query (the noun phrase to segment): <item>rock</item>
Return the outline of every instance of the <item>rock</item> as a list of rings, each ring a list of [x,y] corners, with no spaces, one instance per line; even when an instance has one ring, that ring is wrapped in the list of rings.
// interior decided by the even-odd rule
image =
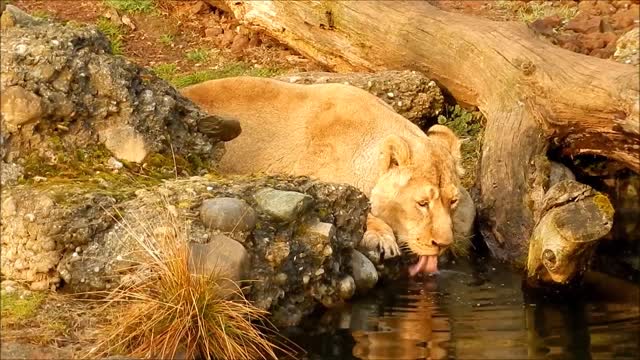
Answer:
[[[217,26],[213,27],[209,27],[205,29],[205,36],[209,38],[215,38],[219,35],[223,34],[223,30],[220,26]]]
[[[375,286],[378,280],[378,273],[373,263],[364,255],[356,250],[352,250],[351,255],[351,262],[352,274],[357,292],[365,292]]]
[[[144,138],[132,127],[127,125],[121,126],[116,125],[116,126],[106,128],[98,133],[100,141],[111,151],[116,158],[126,161],[133,162],[142,162],[149,152],[147,149]]]
[[[0,108],[5,122],[9,129],[14,131],[20,126],[26,123],[39,120],[43,112],[41,98],[33,93],[19,86],[11,86],[4,91],[1,99],[0,100]]]
[[[559,16],[555,15],[539,19],[537,19],[530,24],[529,23],[529,27],[538,33],[548,36],[555,34],[555,29],[562,24],[562,20]]]
[[[2,95],[2,120],[0,124],[0,154],[4,161],[19,163],[32,154],[54,160],[61,151],[67,154],[103,143],[119,160],[141,162],[150,154],[155,153],[179,157],[198,157],[203,167],[213,168],[224,152],[223,139],[199,131],[199,123],[205,120],[210,123],[223,123],[221,119],[211,117],[179,94],[172,86],[149,71],[121,57],[112,55],[109,40],[93,26],[72,26],[41,19],[36,20],[12,6],[8,6],[2,17],[10,17],[16,26],[3,27],[0,54],[0,91]],[[18,131],[18,125],[26,126],[36,121],[38,126],[29,131]]]
[[[262,211],[267,213],[278,220],[283,221],[292,221],[312,203],[313,199],[309,196],[301,193],[288,191],[283,191],[267,188],[260,191],[254,195],[255,200]]]
[[[632,4],[628,9],[618,10],[615,14],[611,16],[612,25],[615,30],[628,30],[630,27],[639,25],[640,13],[640,5],[636,4]]]
[[[604,48],[607,44],[604,38],[603,33],[590,33],[581,36],[580,39],[583,48],[590,51],[596,49]]]
[[[215,274],[221,278],[225,278],[237,283],[245,279],[250,265],[250,261],[249,256],[245,248],[238,242],[224,235],[215,235],[208,244],[189,243],[189,247],[191,252],[190,261],[190,267],[193,272],[204,275]],[[232,285],[229,290],[233,290]]]
[[[278,269],[289,255],[290,253],[290,247],[288,243],[281,241],[277,241],[268,246],[265,254],[265,258],[270,264],[273,269]],[[286,274],[281,274],[284,275],[286,278]],[[277,281],[280,282],[280,280]]]
[[[326,83],[346,83],[367,91],[383,100],[397,112],[419,126],[424,127],[428,124],[425,119],[437,117],[442,112],[444,99],[441,91],[433,80],[416,71],[405,70],[403,71],[383,71],[372,73],[342,73],[312,72],[296,73],[284,75],[275,78],[282,81],[303,84]],[[386,95],[392,93],[392,98]],[[281,56],[286,58],[287,54]]]
[[[335,235],[335,227],[330,223],[316,222],[307,226],[303,232],[303,238],[307,247],[314,249],[317,251],[323,251],[327,245],[329,245],[331,241]]]
[[[243,200],[235,198],[223,197],[204,200],[200,209],[200,218],[204,225],[207,229],[220,231],[226,233],[232,233],[236,234],[246,232],[250,232],[255,227],[256,221],[256,215],[254,210]]]
[[[31,26],[43,23],[43,20],[33,17],[28,14],[20,9],[12,5],[6,5],[1,17],[0,22],[0,28],[3,30],[8,29],[18,24],[25,26]]]
[[[23,175],[23,168],[20,164],[0,162],[0,185],[3,186],[13,185],[17,183],[17,182]]]
[[[111,169],[117,170],[122,168],[123,167],[123,163],[112,157],[108,159],[107,164]]]
[[[342,299],[349,299],[354,295],[356,287],[354,279],[350,276],[348,275],[343,278],[340,280],[338,287],[339,285],[338,291]]]
[[[224,48],[228,47],[231,43],[232,44],[235,38],[236,34],[234,31],[230,29],[226,29],[223,34],[222,37],[220,44],[221,47]]]
[[[250,39],[248,46],[250,48],[256,47],[260,46],[262,42],[260,36],[254,34]]]
[[[578,16],[568,21],[565,26],[565,30],[571,30],[576,32],[583,33],[599,32],[601,28],[602,18],[598,16],[590,17]]]
[[[59,285],[62,279],[70,283],[78,281],[93,269],[94,264],[75,279],[72,279],[67,266],[75,261],[72,255],[78,246],[83,246],[92,241],[100,241],[105,232],[115,221],[104,209],[110,209],[115,202],[113,198],[98,194],[80,194],[78,201],[73,203],[78,190],[61,192],[64,197],[56,197],[51,189],[37,190],[24,185],[19,185],[11,188],[2,188],[3,207],[1,212],[2,230],[1,244],[3,251],[0,270],[9,279],[24,282],[34,290],[43,290]],[[106,252],[99,255],[109,257]],[[63,205],[57,205],[61,201]]]
[[[632,30],[626,33],[619,38],[616,43],[616,49],[613,55],[613,59],[618,62],[635,65],[640,65],[640,54],[639,50],[640,46],[640,28],[637,27]]]
[[[350,252],[363,235],[369,206],[367,197],[351,186],[318,182],[305,177],[262,176],[226,179],[197,177],[165,181],[160,185],[128,190],[118,194],[117,200],[105,195],[105,189],[94,181],[77,181],[61,184],[51,181],[36,185],[19,185],[2,189],[1,271],[6,278],[44,289],[45,281],[48,288],[63,286],[62,290],[71,293],[110,289],[122,283],[134,284],[141,278],[131,271],[139,246],[136,239],[145,238],[187,241],[202,254],[210,247],[226,260],[234,254],[235,259],[244,259],[239,243],[221,238],[235,250],[219,251],[219,235],[211,234],[194,213],[202,204],[200,199],[218,200],[223,198],[240,200],[254,208],[256,224],[243,243],[249,264],[240,279],[253,280],[246,290],[246,297],[258,306],[273,313],[293,309],[303,317],[321,306],[334,306],[349,297],[355,286],[350,287],[346,275],[351,279]],[[303,196],[303,204],[293,221],[284,222],[258,206],[255,195],[266,190]],[[120,214],[117,222],[111,215],[114,206]],[[239,260],[226,262],[235,264],[245,262]]]
[[[203,1],[197,1],[191,5],[188,10],[189,14],[191,15],[202,14],[210,12],[210,8],[208,4]]]
[[[243,53],[245,49],[247,49],[250,41],[249,37],[245,35],[241,34],[237,34],[234,38],[230,48],[231,52],[236,55],[239,55]]]

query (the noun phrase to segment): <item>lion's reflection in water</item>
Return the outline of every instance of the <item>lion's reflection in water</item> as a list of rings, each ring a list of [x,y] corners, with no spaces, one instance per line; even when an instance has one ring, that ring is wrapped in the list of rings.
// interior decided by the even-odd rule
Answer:
[[[352,307],[327,315],[335,321],[340,321],[342,326],[349,328],[355,343],[352,350],[352,354],[356,359],[447,359],[447,349],[450,338],[450,328],[449,319],[439,309],[434,295],[436,284],[432,280],[420,283],[413,284],[408,294],[394,300],[393,306],[386,306],[380,307],[380,301],[377,302],[378,306],[370,303]],[[384,298],[381,303],[386,303]]]

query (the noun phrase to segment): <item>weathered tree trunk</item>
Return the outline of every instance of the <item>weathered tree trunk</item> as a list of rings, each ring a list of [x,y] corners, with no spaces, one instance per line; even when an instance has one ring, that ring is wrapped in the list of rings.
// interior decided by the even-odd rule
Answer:
[[[505,260],[524,259],[534,224],[533,211],[548,188],[548,167],[535,167],[533,163],[545,158],[550,143],[561,146],[566,155],[595,154],[619,161],[635,171],[640,171],[640,158],[636,155],[640,148],[639,99],[639,75],[635,67],[570,52],[538,39],[522,24],[493,21],[441,11],[425,2],[373,1],[225,1],[224,5],[239,19],[263,28],[272,36],[311,58],[339,71],[402,69],[419,70],[440,83],[460,102],[477,106],[487,118],[478,183],[480,191],[479,215],[482,233],[494,256]]]
[[[534,227],[529,246],[527,268],[528,278],[533,281],[540,280],[547,282],[567,283],[576,275],[583,273],[598,240],[608,233],[612,227],[614,211],[610,202],[606,196],[597,192],[590,187],[572,180],[564,180],[552,186],[545,194],[541,209],[536,214],[539,219]]]

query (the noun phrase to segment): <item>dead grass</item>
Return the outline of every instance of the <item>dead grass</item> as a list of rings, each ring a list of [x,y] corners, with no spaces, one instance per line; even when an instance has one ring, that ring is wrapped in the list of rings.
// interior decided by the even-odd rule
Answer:
[[[566,21],[572,18],[576,15],[578,10],[577,7],[571,7],[567,5],[558,6],[552,2],[548,1],[542,2],[538,2],[532,1],[527,3],[510,0],[499,0],[495,2],[497,8],[512,11],[514,11],[518,20],[528,23],[530,23],[536,20],[551,16],[557,16]]]
[[[179,221],[177,215],[167,205],[162,212],[162,224],[143,224],[135,227],[130,224],[122,223],[136,244],[134,280],[124,282],[117,288],[106,293],[105,305],[98,310],[109,320],[99,328],[97,346],[85,355],[90,359],[116,353],[124,354],[137,358],[172,358],[181,352],[186,358],[220,359],[277,359],[276,352],[291,353],[286,346],[272,340],[273,329],[266,317],[267,312],[254,306],[245,298],[237,285],[216,273],[203,274],[190,268],[188,241],[189,227],[187,221]]]

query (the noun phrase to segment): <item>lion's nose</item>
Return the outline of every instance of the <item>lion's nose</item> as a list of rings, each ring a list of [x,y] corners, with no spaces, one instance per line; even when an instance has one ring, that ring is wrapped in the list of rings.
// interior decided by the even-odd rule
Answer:
[[[445,247],[449,245],[449,242],[445,241],[439,241],[435,239],[432,239],[431,242],[432,246]]]

